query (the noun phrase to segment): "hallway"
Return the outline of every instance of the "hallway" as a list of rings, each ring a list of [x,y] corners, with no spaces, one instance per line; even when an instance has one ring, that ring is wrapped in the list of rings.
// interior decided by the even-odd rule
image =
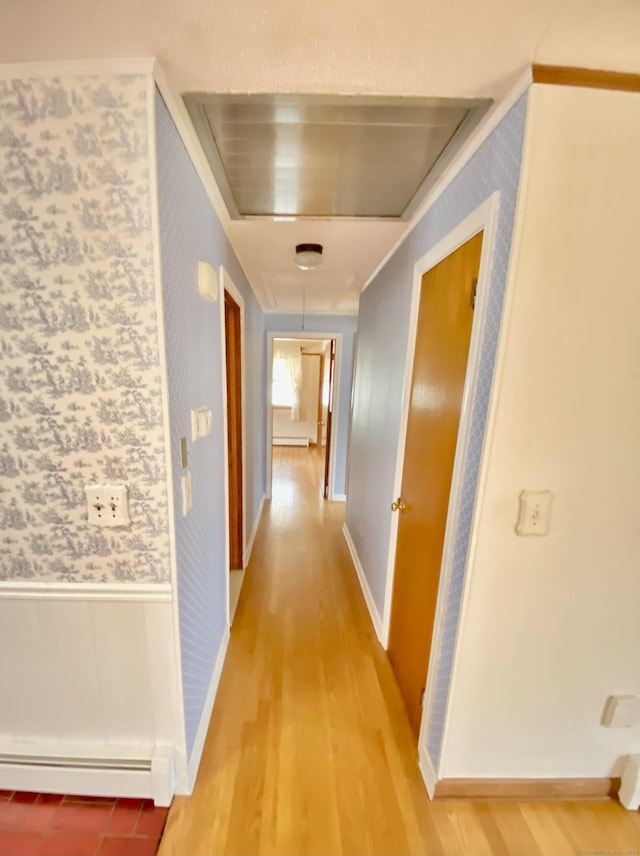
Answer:
[[[319,499],[317,457],[305,448],[275,447],[273,499],[265,508],[237,610],[224,668],[193,796],[174,799],[159,852],[162,856],[195,856],[199,854],[408,854],[568,854],[584,848],[635,848],[640,838],[640,817],[609,801],[558,804],[509,802],[429,801],[418,769],[415,743],[387,658],[376,640],[342,534],[344,506]]]

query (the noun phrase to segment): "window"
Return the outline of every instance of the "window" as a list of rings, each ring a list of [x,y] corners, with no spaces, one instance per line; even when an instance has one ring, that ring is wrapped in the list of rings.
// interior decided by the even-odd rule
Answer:
[[[281,407],[292,408],[294,404],[294,389],[291,377],[286,361],[282,358],[276,357],[273,362],[272,395],[272,405],[275,407]]]
[[[301,349],[296,343],[285,340],[275,340],[272,374],[272,406],[277,407],[291,408],[291,421],[300,421],[300,397],[302,377],[302,360]]]

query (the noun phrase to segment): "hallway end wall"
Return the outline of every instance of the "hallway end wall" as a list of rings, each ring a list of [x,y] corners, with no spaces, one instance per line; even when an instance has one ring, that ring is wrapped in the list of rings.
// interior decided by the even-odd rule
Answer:
[[[357,316],[311,315],[304,319],[304,333],[342,333],[342,351],[340,361],[339,392],[337,400],[337,423],[334,427],[335,462],[333,492],[337,496],[345,496],[347,489],[347,464],[349,449],[349,439],[352,385],[358,320]],[[302,324],[300,315],[282,314],[264,314],[264,332],[289,332],[293,335],[301,332]],[[266,401],[266,387],[270,367],[266,367],[263,379],[265,393],[263,397]],[[266,338],[262,349],[266,352]]]

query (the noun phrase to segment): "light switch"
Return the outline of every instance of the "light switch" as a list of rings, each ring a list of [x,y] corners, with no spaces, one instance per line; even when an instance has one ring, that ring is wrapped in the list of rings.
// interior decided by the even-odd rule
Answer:
[[[633,695],[613,695],[608,698],[604,710],[601,722],[604,727],[624,727],[629,728],[634,726],[638,723],[640,710],[637,697]]]
[[[202,408],[198,415],[198,432],[200,437],[203,437],[211,433],[212,429],[212,412],[207,408]]]
[[[85,493],[87,498],[88,514],[88,524],[104,527],[110,527],[127,526],[131,523],[128,508],[128,489],[126,485],[99,484],[85,485]]]
[[[519,496],[520,505],[516,531],[518,535],[546,535],[549,529],[552,495],[551,491],[531,491],[523,490]]]
[[[192,487],[191,472],[189,471],[181,476],[182,504],[182,516],[185,517],[192,508]]]
[[[212,428],[212,412],[205,406],[201,406],[191,409],[191,427],[192,441],[196,441],[197,439],[205,436],[211,432]]]

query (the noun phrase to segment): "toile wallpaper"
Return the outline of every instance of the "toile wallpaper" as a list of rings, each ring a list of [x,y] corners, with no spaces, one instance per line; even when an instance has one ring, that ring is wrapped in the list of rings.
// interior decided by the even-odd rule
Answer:
[[[0,580],[75,582],[167,582],[169,577],[168,512],[151,226],[147,116],[147,79],[141,75],[0,81]],[[84,485],[104,481],[129,485],[131,524],[128,528],[100,529],[86,524]]]

